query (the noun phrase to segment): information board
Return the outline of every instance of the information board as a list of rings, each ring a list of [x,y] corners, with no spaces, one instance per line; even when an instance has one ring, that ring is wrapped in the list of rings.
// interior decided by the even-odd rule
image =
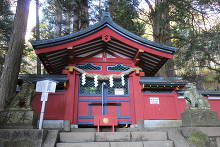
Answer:
[[[38,81],[36,85],[36,92],[55,92],[56,88],[56,82],[54,81],[48,80],[44,80],[42,81]]]

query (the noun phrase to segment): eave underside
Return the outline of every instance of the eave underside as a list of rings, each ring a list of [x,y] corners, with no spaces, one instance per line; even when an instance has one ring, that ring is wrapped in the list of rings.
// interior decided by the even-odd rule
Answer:
[[[128,57],[136,62],[137,66],[141,67],[143,70],[147,75],[147,76],[151,76],[155,74],[167,60],[167,58],[166,58],[149,53],[145,52],[141,53],[141,55],[138,55],[140,50],[131,46],[128,45],[120,41],[115,38],[111,37],[111,40],[107,42],[102,41],[102,37],[98,37],[86,43],[80,44],[76,46],[72,47],[64,48],[57,51],[55,51],[43,53],[38,54],[38,55],[45,67],[49,74],[60,74],[65,67],[69,65],[67,64],[72,64],[75,58],[85,55],[85,54],[89,56],[97,54],[101,52],[106,52],[113,53],[115,52]]]

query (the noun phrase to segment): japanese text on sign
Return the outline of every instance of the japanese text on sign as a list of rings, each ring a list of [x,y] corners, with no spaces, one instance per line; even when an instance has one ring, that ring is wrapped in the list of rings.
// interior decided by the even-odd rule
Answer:
[[[159,97],[151,97],[149,98],[150,104],[160,104],[159,99]]]
[[[56,88],[56,83],[57,82],[48,80],[44,80],[42,81],[38,81],[36,85],[36,92],[55,92]]]

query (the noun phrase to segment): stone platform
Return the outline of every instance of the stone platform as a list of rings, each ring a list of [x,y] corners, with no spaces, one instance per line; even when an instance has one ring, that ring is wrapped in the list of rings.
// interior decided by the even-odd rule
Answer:
[[[44,130],[30,129],[0,129],[0,147],[41,147],[44,139],[47,133],[48,132]]]
[[[9,110],[1,111],[0,114],[0,126],[1,130],[3,128],[7,129],[8,128],[31,128],[29,129],[36,127],[36,120],[34,111],[29,110],[25,110],[20,109],[16,110]]]
[[[187,127],[191,127],[195,126],[200,127],[198,126],[209,127],[220,126],[220,122],[217,116],[217,112],[212,110],[206,109],[189,109],[182,113],[182,125]]]
[[[156,147],[174,147],[173,141],[169,140],[168,141],[167,133],[165,132],[160,132],[156,131],[154,132],[64,132],[60,133],[60,139],[59,143],[57,143],[56,147],[89,147],[87,146],[94,147],[143,147],[147,147],[151,146]]]

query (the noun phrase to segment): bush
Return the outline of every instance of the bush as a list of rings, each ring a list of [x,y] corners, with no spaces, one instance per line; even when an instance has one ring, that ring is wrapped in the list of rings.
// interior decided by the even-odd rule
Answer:
[[[201,132],[197,131],[192,131],[191,135],[187,138],[187,141],[191,142],[197,146],[197,147],[201,147],[205,146],[205,144],[209,139],[207,135]]]

